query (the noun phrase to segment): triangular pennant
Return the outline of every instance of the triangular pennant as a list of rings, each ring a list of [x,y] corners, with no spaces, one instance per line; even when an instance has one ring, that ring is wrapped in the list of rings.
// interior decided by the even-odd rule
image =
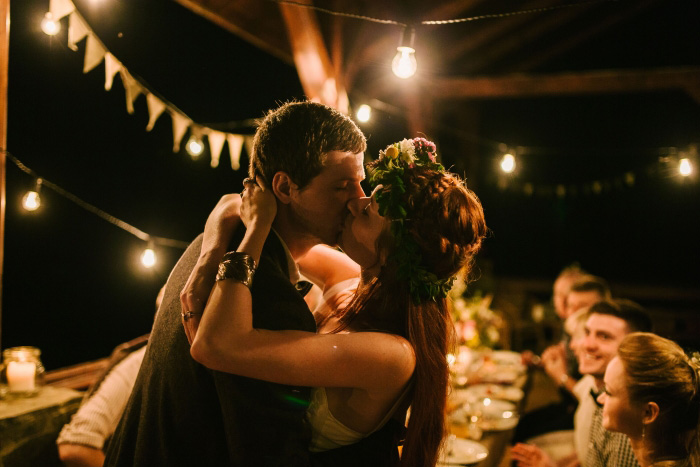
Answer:
[[[88,35],[89,29],[80,16],[75,12],[70,14],[69,20],[68,41],[68,46],[71,50],[76,51],[78,50],[77,43]]]
[[[245,137],[243,135],[231,134],[227,134],[227,141],[229,149],[231,164],[233,170],[238,170],[240,167],[240,157]]]
[[[211,167],[214,168],[218,167],[219,163],[220,155],[224,144],[226,140],[226,134],[222,132],[212,130],[208,133],[208,137],[211,156]]]
[[[85,54],[84,68],[82,72],[87,73],[99,64],[103,59],[107,51],[93,34],[87,33],[87,42]]]
[[[105,56],[105,90],[109,91],[112,88],[114,76],[121,70],[122,66],[120,62],[109,52]]]
[[[187,129],[192,122],[190,119],[179,113],[172,110],[168,113],[170,113],[172,119],[173,127],[173,152],[179,152],[180,148],[181,141]]]
[[[149,114],[149,121],[146,130],[150,131],[154,128],[155,123],[165,109],[166,105],[159,99],[151,93],[146,93],[147,103]]]
[[[75,10],[73,3],[69,0],[50,0],[49,11],[56,22],[65,16],[71,13]]]
[[[133,78],[125,68],[120,68],[120,75],[125,89],[126,95],[126,99],[127,111],[130,115],[134,113],[134,109],[133,104],[135,100],[142,91],[140,84]]]

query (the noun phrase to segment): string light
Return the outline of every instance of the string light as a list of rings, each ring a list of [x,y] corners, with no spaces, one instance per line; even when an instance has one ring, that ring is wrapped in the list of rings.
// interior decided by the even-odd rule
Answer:
[[[204,149],[204,144],[201,138],[197,134],[192,134],[188,140],[186,146],[186,150],[189,155],[194,158],[199,157],[203,153]]]
[[[417,62],[415,56],[415,50],[413,46],[415,34],[415,28],[408,26],[403,29],[397,52],[392,61],[392,71],[398,78],[406,79],[414,75],[417,69]]]
[[[693,166],[689,159],[687,158],[682,158],[679,162],[679,172],[681,176],[687,177],[691,175],[693,171]]]
[[[502,171],[506,173],[512,173],[515,168],[515,159],[514,155],[510,153],[505,153],[502,158],[500,165]]]
[[[369,121],[371,117],[371,112],[372,110],[370,106],[366,104],[362,104],[358,109],[356,113],[357,120],[364,123]]]
[[[41,22],[41,28],[44,33],[50,36],[53,36],[59,33],[61,29],[61,25],[59,21],[54,20],[51,12],[47,12]]]
[[[147,248],[143,252],[141,256],[141,261],[144,267],[149,268],[153,267],[156,263],[157,259],[154,249],[153,241],[149,241]]]
[[[22,205],[25,210],[30,211],[34,211],[38,209],[41,205],[41,199],[39,193],[41,188],[42,182],[42,178],[37,178],[35,188],[33,191],[28,191],[24,196],[22,200]]]

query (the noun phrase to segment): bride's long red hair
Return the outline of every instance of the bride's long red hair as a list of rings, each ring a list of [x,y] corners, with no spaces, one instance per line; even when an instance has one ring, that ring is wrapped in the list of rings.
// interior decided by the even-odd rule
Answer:
[[[416,303],[411,299],[408,283],[397,279],[396,266],[389,260],[378,276],[362,282],[352,302],[343,310],[338,311],[340,322],[339,330],[351,327],[355,330],[371,329],[402,335],[412,344],[417,359],[413,378],[410,405],[410,415],[401,457],[401,467],[419,467],[434,466],[437,462],[440,448],[447,434],[445,411],[449,382],[449,371],[446,356],[453,347],[455,329],[444,297]],[[406,227],[419,246],[423,264],[427,270],[436,274],[438,278],[445,278],[460,273],[468,275],[474,256],[487,232],[482,206],[475,194],[455,175],[419,167],[404,170],[405,199],[408,213]],[[378,241],[378,246],[390,259],[393,243],[389,230]]]

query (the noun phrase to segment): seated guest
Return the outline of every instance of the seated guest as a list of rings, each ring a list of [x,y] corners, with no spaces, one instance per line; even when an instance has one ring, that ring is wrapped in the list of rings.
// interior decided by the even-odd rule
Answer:
[[[547,348],[542,354],[541,363],[546,373],[559,387],[560,400],[545,406],[524,416],[518,425],[514,438],[515,442],[523,441],[540,434],[555,431],[573,429],[574,415],[578,401],[574,393],[574,387],[581,376],[578,371],[578,362],[570,346],[570,335],[566,330],[566,326],[560,342]],[[580,274],[572,283],[563,303],[563,309],[557,314],[565,320],[580,310],[583,310],[600,301],[610,297],[609,287],[604,279],[588,274]]]
[[[63,427],[57,439],[59,457],[66,467],[100,467],[104,464],[106,444],[114,432],[123,412],[133,387],[143,359],[148,339],[148,334],[120,345],[112,352],[108,364],[87,392],[79,409],[73,416],[70,423]],[[162,300],[164,289],[162,287],[156,299],[156,311]]]
[[[605,371],[610,361],[615,357],[619,345],[628,333],[640,331],[650,331],[651,321],[647,313],[637,304],[628,300],[617,299],[598,302],[590,308],[584,329],[585,335],[579,353],[579,370],[581,374],[593,376],[596,391],[582,398],[578,406],[574,420],[574,432],[576,455],[562,460],[558,465],[591,467],[634,467],[638,466],[627,437],[619,433],[608,432],[601,425],[602,407],[597,406],[595,399],[602,390]],[[557,465],[544,451],[536,446],[519,443],[511,451],[513,458],[519,467],[552,467]],[[590,416],[580,417],[581,413],[590,413]]]
[[[631,333],[620,344],[617,357],[612,360],[605,373],[605,392],[599,396],[598,401],[604,404],[602,419],[602,426],[608,430],[626,434],[629,438],[635,456],[641,466],[695,467],[700,466],[700,434],[699,425],[700,403],[700,357],[689,358],[679,346],[671,341],[650,333]]]

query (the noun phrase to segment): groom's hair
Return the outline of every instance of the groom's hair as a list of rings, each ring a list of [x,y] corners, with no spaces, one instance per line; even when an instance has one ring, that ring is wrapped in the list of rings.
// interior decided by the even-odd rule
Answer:
[[[262,176],[268,185],[278,171],[286,172],[301,189],[321,172],[327,152],[338,151],[357,153],[364,152],[367,146],[365,136],[359,128],[349,117],[326,105],[308,101],[286,103],[276,109],[269,111],[257,128],[253,144],[253,152],[249,168],[249,177]]]

